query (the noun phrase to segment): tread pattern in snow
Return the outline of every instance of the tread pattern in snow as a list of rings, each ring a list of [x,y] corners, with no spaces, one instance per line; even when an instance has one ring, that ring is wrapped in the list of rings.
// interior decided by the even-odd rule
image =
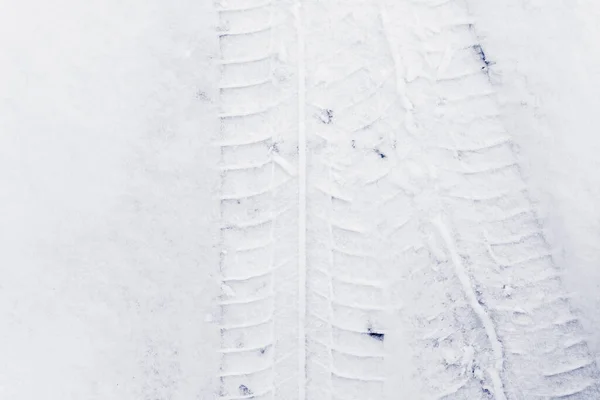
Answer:
[[[352,1],[294,1],[230,0],[220,7],[221,87],[221,281],[221,399],[378,399],[416,396],[435,399],[599,399],[597,371],[562,286],[512,153],[511,141],[498,120],[496,102],[464,4],[453,0]],[[306,204],[307,247],[300,250],[299,216],[303,216],[303,200]],[[306,171],[299,150],[298,136],[306,132]],[[402,354],[389,344],[400,335],[404,341]],[[306,349],[299,349],[299,332],[306,332]],[[306,25],[299,31],[299,12]],[[306,177],[306,199],[300,199]],[[307,281],[305,300],[300,282]],[[301,308],[306,302],[306,326]]]
[[[485,342],[479,338],[463,348],[453,346],[461,353],[451,356],[459,362],[447,363],[446,373],[458,365],[466,372],[463,386],[449,386],[444,398],[499,398],[519,399],[540,398],[598,398],[597,369],[582,337],[582,331],[565,295],[540,225],[537,221],[512,152],[511,143],[498,118],[495,98],[478,54],[476,39],[462,3],[454,1],[434,5],[424,1],[409,3],[399,12],[413,16],[400,35],[410,39],[404,43],[415,43],[414,47],[404,45],[401,50],[404,61],[412,65],[413,73],[408,75],[407,95],[414,100],[414,118],[422,135],[426,165],[436,166],[432,182],[441,201],[430,210],[432,221],[437,213],[449,222],[451,237],[442,246],[450,264],[463,268],[469,279],[463,290],[465,296],[473,292],[476,302],[471,302],[471,310],[481,309],[483,313],[472,326],[485,334]],[[474,380],[480,380],[482,392],[480,397],[468,392],[467,385]],[[461,324],[461,328],[447,335],[437,334],[438,340],[453,341],[458,331],[465,333],[468,324]]]
[[[307,65],[307,125],[309,154],[308,193],[308,265],[307,366],[308,374],[307,399],[382,399],[385,380],[385,339],[390,300],[387,294],[386,276],[391,264],[382,258],[382,250],[391,238],[381,234],[382,227],[390,231],[403,222],[404,214],[389,214],[383,222],[380,208],[390,209],[402,204],[402,197],[389,182],[389,174],[393,166],[391,128],[398,120],[391,111],[399,100],[395,89],[393,63],[384,39],[378,7],[370,2],[343,3],[327,1],[304,3],[305,20],[311,23],[305,34]]]
[[[295,121],[293,69],[286,66],[284,54],[278,53],[282,42],[293,43],[288,26],[291,15],[271,2],[237,0],[219,8],[220,25],[219,29],[221,77],[220,81],[221,155],[221,270],[222,292],[220,301],[221,315],[221,399],[295,399],[298,395],[296,382],[298,354],[295,338],[298,331],[296,242],[297,208],[295,157],[296,126]]]

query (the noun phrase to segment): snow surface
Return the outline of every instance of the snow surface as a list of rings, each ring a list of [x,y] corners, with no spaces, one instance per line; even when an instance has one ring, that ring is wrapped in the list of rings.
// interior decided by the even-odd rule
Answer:
[[[218,239],[214,228],[219,217],[217,160],[218,148],[210,145],[218,128],[216,105],[218,74],[213,61],[217,52],[215,29],[217,17],[211,2],[186,0],[170,4],[156,0],[108,0],[96,3],[61,0],[53,2],[2,0],[0,18],[0,247],[0,399],[213,399],[217,389],[219,335],[215,324],[209,323],[216,313],[212,303],[217,294]],[[600,196],[599,152],[600,138],[594,133],[600,82],[600,7],[595,1],[468,0],[477,32],[490,65],[490,77],[501,99],[503,121],[521,148],[519,159],[569,289],[573,291],[596,354],[600,353],[600,337],[596,332],[600,322],[600,208],[595,205]],[[398,346],[407,345],[396,337]]]
[[[600,3],[590,0],[569,1],[557,0],[506,0],[501,2],[490,0],[469,0],[469,6],[475,17],[477,31],[489,60],[495,63],[489,70],[503,107],[503,120],[516,142],[521,146],[520,160],[534,199],[538,201],[537,209],[543,221],[557,261],[565,272],[565,283],[574,296],[573,303],[581,310],[584,324],[590,335],[590,344],[598,354],[600,347],[600,244],[600,158],[600,138],[596,119],[600,104],[600,46]]]
[[[168,3],[157,1],[114,0],[100,1],[3,1],[0,17],[0,200],[1,229],[0,336],[0,398],[17,400],[48,399],[209,399],[216,390],[214,379],[219,360],[214,350],[218,331],[204,320],[218,286],[213,278],[218,253],[208,227],[218,218],[218,202],[210,196],[218,175],[210,169],[218,152],[207,143],[218,122],[210,99],[215,95],[213,67],[207,61],[215,50],[213,15],[209,4],[199,1]]]

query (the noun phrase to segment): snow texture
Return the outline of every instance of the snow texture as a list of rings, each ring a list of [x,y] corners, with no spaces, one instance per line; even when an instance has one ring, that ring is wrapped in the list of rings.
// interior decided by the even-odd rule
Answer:
[[[218,158],[218,150],[210,146],[210,134],[219,128],[213,101],[218,94],[212,82],[217,73],[208,58],[217,51],[211,5],[195,1],[168,4],[156,1],[121,1],[83,2],[67,0],[49,1],[3,1],[0,17],[0,204],[1,215],[0,350],[0,398],[13,400],[50,399],[211,399],[217,388],[218,330],[204,320],[218,291],[217,269],[218,243],[210,229],[218,220],[218,200],[210,194],[218,185],[218,175],[210,173]]]
[[[600,336],[596,333],[600,323],[600,281],[599,254],[600,211],[596,205],[600,194],[600,175],[596,173],[599,167],[597,155],[600,151],[600,141],[596,132],[595,114],[600,106],[598,95],[600,55],[597,39],[600,35],[600,4],[589,0],[569,2],[557,0],[543,1],[523,1],[511,0],[500,2],[484,1],[469,1],[469,5],[478,22],[476,32],[494,65],[490,69],[490,76],[499,95],[503,121],[520,147],[519,159],[527,178],[556,261],[565,272],[564,280],[573,297],[573,302],[582,312],[582,320],[590,337],[590,342],[597,355],[600,348]]]
[[[0,193],[2,260],[0,294],[0,398],[184,400],[288,399],[309,400],[462,399],[467,400],[600,399],[598,358],[600,339],[593,329],[600,323],[600,282],[596,174],[598,140],[593,133],[600,53],[595,42],[600,35],[600,7],[591,1],[487,0],[237,0],[164,2],[131,0],[87,4],[70,0],[5,2],[0,20]]]

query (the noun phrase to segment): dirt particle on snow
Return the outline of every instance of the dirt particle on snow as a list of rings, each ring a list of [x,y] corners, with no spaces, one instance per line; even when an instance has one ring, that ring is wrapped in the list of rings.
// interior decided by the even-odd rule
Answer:
[[[381,341],[385,340],[384,339],[385,334],[383,333],[377,332],[372,329],[374,328],[369,327],[367,330],[367,334],[372,338]]]
[[[321,122],[325,124],[331,124],[333,121],[334,114],[332,109],[324,109],[319,112],[318,117]]]
[[[386,154],[382,152],[378,149],[374,149],[375,153],[382,159],[385,159],[387,157]]]
[[[272,142],[274,143],[270,144],[269,149],[268,149],[270,153],[279,153],[279,151],[280,151],[278,146],[278,142]]]
[[[239,391],[241,395],[252,395],[253,393],[248,387],[242,384],[242,385],[239,386]]]
[[[481,67],[482,70],[486,70],[489,66],[496,64],[493,62],[488,60],[485,52],[480,44],[476,44],[472,46],[475,51],[481,60],[485,65]]]

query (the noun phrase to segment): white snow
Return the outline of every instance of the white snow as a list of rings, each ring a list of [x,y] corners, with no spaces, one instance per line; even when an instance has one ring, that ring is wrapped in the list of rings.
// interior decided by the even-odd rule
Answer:
[[[218,355],[214,350],[218,335],[215,326],[203,322],[219,286],[215,276],[218,254],[208,228],[218,217],[218,203],[209,190],[216,185],[218,173],[212,170],[218,149],[205,146],[218,121],[213,106],[215,74],[207,59],[215,51],[214,24],[210,4],[194,1],[167,3],[157,1],[109,0],[100,2],[7,0],[0,4],[0,298],[0,398],[14,400],[57,399],[210,399],[215,391]]]
[[[513,138],[521,147],[519,160],[527,179],[533,199],[537,201],[537,210],[544,223],[556,260],[565,273],[565,284],[574,295],[573,304],[581,310],[585,327],[590,335],[590,344],[598,355],[600,348],[600,336],[597,328],[600,324],[600,206],[600,136],[598,130],[597,116],[600,109],[600,3],[590,0],[567,1],[557,0],[540,1],[536,0],[467,0],[475,19],[475,27],[488,59],[496,64],[490,66],[490,75],[502,102],[503,120]]]
[[[493,364],[488,369],[494,388],[493,393],[496,400],[506,400],[506,396],[500,374],[503,369],[504,363],[504,352],[502,344],[498,337],[494,323],[490,317],[488,312],[485,308],[478,300],[471,281],[464,267],[459,253],[453,240],[453,234],[448,227],[441,215],[437,215],[432,222],[438,230],[452,259],[453,265],[456,271],[456,275],[461,284],[466,297],[470,306],[481,322],[484,328],[492,349],[494,357]]]
[[[209,1],[107,0],[101,2],[21,0],[0,0],[0,333],[0,398],[13,400],[120,399],[214,399],[218,390],[220,314],[214,300],[220,292],[234,299],[236,283],[219,282],[219,236],[219,200],[242,196],[219,194],[219,145],[228,146],[260,143],[260,137],[216,143],[220,117],[256,112],[252,109],[219,110],[219,89],[259,86],[264,81],[219,82],[217,46],[217,7]],[[586,329],[594,355],[600,355],[600,205],[600,139],[596,121],[600,103],[600,4],[592,0],[465,0],[489,66],[489,78],[499,95],[502,121],[519,147],[519,161],[555,257]],[[296,324],[306,325],[307,236],[307,164],[311,155],[307,146],[305,65],[301,64],[297,76],[298,160],[271,149],[268,157],[290,176],[298,178],[298,224],[297,285],[288,291],[300,300]],[[497,400],[505,397],[500,376],[505,350],[485,309],[478,302],[449,230],[441,220],[436,223],[443,243],[430,244],[439,262],[452,263],[470,305],[484,327],[493,352],[489,370]],[[405,115],[404,128],[414,132],[413,99],[406,96],[406,85],[422,72],[409,55],[400,53],[394,23],[383,11],[383,33],[391,50],[396,86]],[[471,370],[476,350],[468,345],[461,350],[446,348],[445,362]],[[281,62],[305,59],[303,22],[297,7],[298,55],[283,47],[275,49]],[[297,337],[299,371],[306,370],[304,330]],[[578,363],[549,369],[549,377],[591,364],[584,358]],[[256,1],[251,8],[221,1],[220,10],[256,10],[268,2]],[[422,261],[420,253],[410,245],[406,263]],[[334,67],[319,70],[325,82],[336,78]],[[298,377],[299,399],[305,399],[306,375]],[[407,160],[417,177],[427,175],[420,164]],[[401,351],[412,352],[403,339],[390,337]],[[411,373],[409,365],[395,365],[407,380]],[[349,277],[346,283],[368,287],[367,281]],[[452,56],[448,52],[440,61],[439,76]],[[256,278],[239,272],[230,281]],[[243,63],[251,59],[230,57],[228,64]],[[565,343],[566,348],[581,343],[577,337]],[[406,381],[407,393],[420,383]],[[435,312],[445,305],[423,304]],[[323,193],[337,192],[324,182]],[[391,314],[398,307],[379,306]],[[433,241],[435,233],[419,232]],[[333,298],[331,276],[327,292]],[[424,274],[414,281],[429,282]],[[349,201],[341,192],[336,200]],[[506,298],[514,288],[504,287]],[[431,338],[445,336],[440,329]]]
[[[298,312],[298,326],[303,328],[306,324],[306,316],[307,310],[306,297],[307,275],[307,256],[306,252],[307,236],[307,136],[305,120],[306,116],[306,76],[304,31],[304,22],[302,16],[302,6],[301,1],[297,0],[294,5],[294,18],[296,26],[298,49],[297,58],[299,62],[297,78],[298,82],[298,162],[299,166],[298,201],[298,294],[299,301]],[[306,399],[306,387],[307,377],[306,354],[307,340],[305,330],[301,328],[298,337],[299,360],[298,371],[298,399]]]

